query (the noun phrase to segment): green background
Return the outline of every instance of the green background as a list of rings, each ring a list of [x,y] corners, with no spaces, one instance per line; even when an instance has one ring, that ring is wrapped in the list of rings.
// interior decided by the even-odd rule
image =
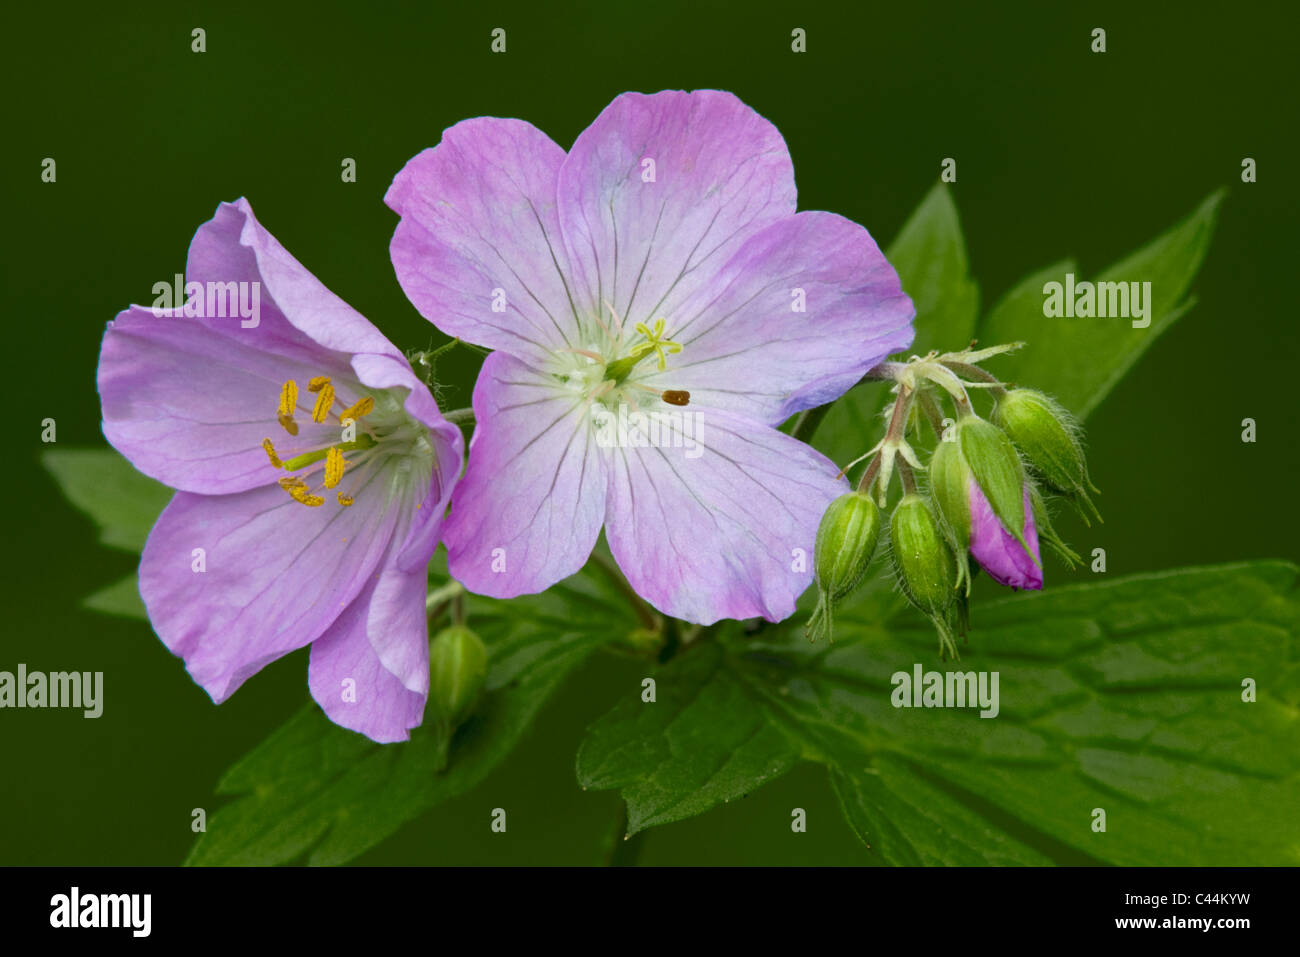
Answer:
[[[985,308],[1026,272],[1072,254],[1090,275],[1165,230],[1220,184],[1231,188],[1195,291],[1200,304],[1169,331],[1089,420],[1090,454],[1107,524],[1093,531],[1067,519],[1058,528],[1082,553],[1106,547],[1110,574],[1260,557],[1298,558],[1294,428],[1296,204],[1295,56],[1279,4],[1139,9],[1041,3],[984,5],[652,2],[647,4],[412,4],[142,4],[119,13],[24,4],[6,16],[4,180],[8,461],[3,669],[104,671],[105,715],[92,722],[71,711],[0,711],[0,863],[179,863],[192,842],[191,808],[213,808],[219,774],[307,701],[305,650],[271,666],[217,709],[144,625],[81,610],[80,598],[132,571],[134,556],[100,547],[92,523],[65,503],[39,464],[41,419],[56,418],[60,449],[102,444],[94,376],[102,324],[183,268],[189,239],[220,201],[248,196],[263,224],[322,280],[407,349],[441,341],[397,287],[386,250],[397,219],[380,201],[393,173],[458,119],[482,114],[527,118],[565,147],[619,91],[728,88],[779,126],[793,154],[802,208],[830,209],[865,224],[884,246],[937,177],[944,156],[958,159],[955,196]],[[476,789],[426,815],[362,857],[360,863],[601,863],[609,852],[619,804],[615,792],[582,793],[572,767],[584,726],[638,686],[643,665],[597,655],[565,684],[511,759]],[[844,823],[821,769],[806,765],[742,801],[648,833],[640,860],[650,863],[869,863],[870,857]],[[476,364],[463,352],[445,368],[449,407],[467,406]],[[491,808],[509,809],[509,833],[490,833]],[[808,809],[808,833],[790,833],[790,807]],[[1242,157],[1258,160],[1259,183],[1240,183]],[[508,30],[508,53],[489,53],[490,30]],[[1108,53],[1090,53],[1090,30],[1107,28]],[[1240,421],[1256,418],[1260,441],[1242,444]],[[808,53],[790,52],[791,28],[807,30]],[[357,183],[340,182],[341,158],[357,159]],[[191,28],[207,30],[207,53],[190,52]],[[42,158],[57,159],[57,183],[40,182]],[[1049,564],[1049,585],[1071,576]]]

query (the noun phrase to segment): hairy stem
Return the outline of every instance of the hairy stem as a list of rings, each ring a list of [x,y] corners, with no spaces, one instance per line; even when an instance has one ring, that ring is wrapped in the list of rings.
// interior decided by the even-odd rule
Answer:
[[[942,365],[960,376],[973,381],[989,383],[991,392],[996,396],[1000,397],[1006,393],[1004,386],[994,375],[977,366],[954,360],[941,360]]]

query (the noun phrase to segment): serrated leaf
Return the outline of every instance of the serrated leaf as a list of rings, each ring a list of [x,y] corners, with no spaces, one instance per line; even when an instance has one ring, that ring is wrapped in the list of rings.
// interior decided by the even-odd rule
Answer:
[[[905,292],[912,298],[916,311],[914,343],[907,353],[923,354],[933,348],[944,350],[965,348],[974,333],[978,314],[979,289],[970,275],[968,258],[957,211],[948,184],[935,184],[886,251],[886,257],[898,272]],[[814,444],[833,460],[844,464],[874,444],[884,425],[876,418],[889,397],[884,385],[869,384],[857,387],[835,403],[819,427]]]
[[[979,607],[973,642],[948,670],[999,673],[999,714],[981,719],[977,709],[894,707],[894,674],[938,669],[933,632],[905,614],[889,625],[847,612],[839,618],[836,645],[816,649],[778,630],[761,642],[730,642],[709,682],[732,681],[761,702],[771,728],[800,745],[805,758],[828,765],[849,823],[881,858],[892,863],[1029,863],[1044,857],[1059,862],[1093,861],[1127,865],[1294,864],[1300,861],[1300,834],[1293,809],[1300,805],[1300,602],[1295,591],[1300,569],[1286,562],[1260,562],[1150,574],[1010,598]],[[634,794],[639,780],[633,757],[650,755],[640,777],[687,782],[716,754],[709,725],[685,710],[673,721],[673,734],[691,749],[634,741],[630,725],[618,778]],[[758,773],[728,782],[732,790],[758,787]],[[1094,808],[1107,810],[1107,832],[1092,831]],[[1258,682],[1258,701],[1242,701],[1242,681]]]
[[[382,745],[332,724],[312,703],[226,772],[217,791],[236,798],[216,811],[185,862],[191,865],[257,865],[287,863],[304,858],[312,866],[346,862],[394,833],[403,823],[479,783],[515,746],[553,692],[593,650],[622,633],[627,613],[604,585],[579,575],[537,596],[501,602],[473,599],[468,603],[471,624],[489,647],[489,668],[483,697],[473,716],[456,731],[446,772],[438,773],[436,737],[428,724],[414,730],[408,743]]]
[[[577,775],[581,786],[599,789],[621,788],[628,805],[628,834],[695,815],[723,802],[739,798],[758,784],[776,778],[793,766],[799,758],[799,748],[771,723],[763,707],[723,664],[722,648],[714,642],[685,653],[656,675],[656,700],[644,702],[640,685],[628,687],[626,700],[593,726],[577,754]]]
[[[1044,286],[1048,281],[1065,282],[1065,273],[1074,273],[1076,284],[1083,279],[1074,263],[1068,260],[1033,275],[1015,286],[980,324],[979,336],[983,345],[1024,340],[1027,348],[989,363],[1002,379],[1048,391],[1081,418],[1090,414],[1161,333],[1193,305],[1187,294],[1209,246],[1224,191],[1215,192],[1184,220],[1091,280],[1096,282],[1151,281],[1150,326],[1135,329],[1129,319],[1044,317]]]
[[[155,521],[173,494],[172,490],[135,470],[120,454],[110,449],[78,449],[74,450],[47,450],[41,457],[45,468],[51,473],[70,502],[90,517],[100,527],[100,539],[103,544],[128,551],[140,551]]]

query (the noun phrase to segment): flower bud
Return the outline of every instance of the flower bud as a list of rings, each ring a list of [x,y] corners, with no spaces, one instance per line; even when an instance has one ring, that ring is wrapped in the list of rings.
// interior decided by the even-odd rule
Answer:
[[[1009,391],[999,399],[993,413],[994,421],[1010,438],[1048,487],[1070,498],[1084,520],[1089,521],[1084,507],[1100,521],[1100,515],[1086,492],[1090,488],[1097,493],[1089,478],[1085,459],[1077,435],[1077,427],[1069,413],[1047,395],[1033,390],[1017,388]]]
[[[433,719],[443,722],[452,729],[469,714],[476,702],[486,676],[487,652],[482,640],[470,629],[462,625],[451,625],[438,633],[430,643],[430,674],[429,705]]]
[[[955,426],[955,438],[962,456],[976,484],[1001,524],[1028,549],[1023,540],[1026,514],[1024,507],[1025,483],[1024,471],[1014,446],[1005,433],[991,423],[974,416],[967,416]]]
[[[896,576],[904,594],[914,606],[931,618],[939,634],[941,653],[947,652],[957,658],[955,643],[948,623],[949,611],[956,597],[956,559],[929,503],[918,494],[906,494],[895,508],[891,518],[891,553]]]
[[[1030,491],[1028,485],[1022,492],[1022,531],[1019,537],[1011,535],[996,515],[978,485],[972,480],[970,488],[972,523],[970,553],[993,579],[1001,584],[1015,588],[1036,590],[1041,589],[1043,581],[1037,534],[1033,516]]]
[[[956,587],[955,558],[943,535],[929,503],[918,494],[907,494],[896,506],[891,519],[891,552],[897,578],[907,599],[924,613],[931,615],[945,613],[954,600]]]
[[[806,628],[806,633],[813,642],[824,633],[829,637],[832,631],[834,607],[860,585],[874,554],[879,537],[881,523],[878,507],[868,494],[855,491],[842,495],[830,504],[820,522],[814,548],[814,569],[819,595],[817,606]]]
[[[951,440],[939,442],[929,465],[931,495],[948,540],[960,556],[968,549],[975,553],[974,541],[978,530],[981,547],[993,541],[990,533],[1000,524],[1023,549],[1026,556],[1037,562],[1037,543],[1031,545],[1026,533],[1027,513],[1024,506],[1026,482],[1024,472],[1014,446],[1005,434],[994,425],[975,416],[967,416],[956,424]],[[968,595],[970,588],[969,569],[964,559],[958,562],[958,585]],[[977,506],[995,518],[992,528],[986,520],[976,530],[973,517]]]

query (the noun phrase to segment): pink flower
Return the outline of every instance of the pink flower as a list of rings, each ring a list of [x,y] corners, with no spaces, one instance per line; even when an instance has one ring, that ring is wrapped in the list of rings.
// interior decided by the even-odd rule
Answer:
[[[462,461],[462,436],[440,414],[432,395],[401,354],[372,324],[325,288],[263,229],[243,199],[221,207],[197,232],[190,248],[186,278],[203,290],[240,291],[261,313],[250,318],[203,318],[191,292],[189,314],[132,306],[108,325],[97,371],[106,437],[138,469],[178,490],[150,533],[139,568],[140,592],[156,632],[218,704],[270,661],[310,644],[309,686],[330,719],[379,741],[403,740],[421,721],[429,680],[425,606],[427,568]]]
[[[830,212],[797,212],[792,161],[777,128],[727,92],[621,94],[566,152],[535,127],[518,119],[476,118],[447,129],[440,144],[415,156],[395,179],[385,201],[402,217],[390,249],[401,286],[422,314],[446,333],[495,350],[485,363],[472,399],[477,422],[466,476],[457,491],[445,533],[452,574],[473,591],[500,597],[540,591],[583,567],[603,527],[613,555],[632,586],[660,611],[695,623],[756,616],[786,618],[813,575],[810,558],[820,516],[845,487],[831,461],[775,428],[795,412],[834,401],[884,357],[911,344],[913,308],[896,274],[864,228]]]

